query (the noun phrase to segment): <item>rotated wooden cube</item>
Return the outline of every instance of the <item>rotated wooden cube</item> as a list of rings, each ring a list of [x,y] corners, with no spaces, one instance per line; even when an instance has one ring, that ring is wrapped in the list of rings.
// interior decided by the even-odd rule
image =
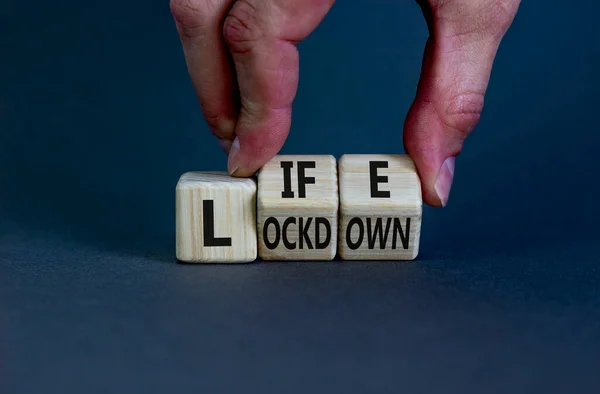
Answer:
[[[264,260],[333,260],[337,251],[337,232],[339,201],[336,159],[330,155],[278,155],[258,171],[257,223],[259,256]]]
[[[338,167],[339,175],[340,201],[339,253],[343,260],[413,260],[418,256],[422,214],[422,203],[421,184],[415,165],[408,155],[345,155],[340,158]]]
[[[176,187],[176,254],[179,261],[194,263],[243,263],[255,261],[257,257],[256,211],[256,181],[248,178],[243,179],[231,177],[226,172],[188,172],[181,176]]]

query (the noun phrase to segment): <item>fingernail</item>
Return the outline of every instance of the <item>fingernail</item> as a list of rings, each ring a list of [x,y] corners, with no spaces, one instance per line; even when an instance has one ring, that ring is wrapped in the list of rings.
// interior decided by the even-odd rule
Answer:
[[[451,188],[453,180],[455,167],[455,157],[448,157],[444,162],[441,167],[436,181],[434,187],[438,197],[444,207],[446,206],[448,201]]]
[[[238,169],[239,167],[237,156],[239,155],[240,147],[239,137],[236,137],[231,145],[229,153],[228,164],[228,168],[229,174],[233,176]]]

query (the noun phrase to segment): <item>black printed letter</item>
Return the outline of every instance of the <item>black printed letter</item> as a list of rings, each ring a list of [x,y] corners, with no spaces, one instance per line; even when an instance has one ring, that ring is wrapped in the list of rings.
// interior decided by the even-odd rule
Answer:
[[[384,233],[382,222],[382,218],[377,218],[375,222],[375,226],[372,232],[371,218],[367,218],[367,226],[368,248],[371,249],[375,249],[375,244],[377,237],[377,233],[379,233],[380,243],[380,249],[385,249],[389,232],[390,226],[392,219],[388,217]]]
[[[215,238],[214,229],[214,200],[203,200],[203,223],[204,245],[206,247],[232,246],[231,238]]]
[[[303,249],[303,241],[307,241],[306,242],[308,249],[313,249],[313,247],[310,239],[308,235],[308,231],[310,227],[310,225],[312,221],[312,217],[307,218],[306,226],[304,228],[303,223],[303,219],[301,216],[299,219],[299,240],[300,242],[299,249]]]
[[[356,250],[361,246],[364,236],[364,226],[360,218],[354,217],[356,218],[351,219],[347,226],[346,235],[346,242],[348,246],[351,250]],[[358,225],[359,230],[359,234],[357,242],[353,243],[351,239],[352,228],[354,224]]]
[[[296,224],[296,218],[292,217],[288,217],[285,221],[283,225],[282,232],[283,243],[287,249],[292,250],[296,249],[296,242],[290,243],[287,237],[287,229],[290,224]]]
[[[329,244],[331,240],[331,227],[330,223],[326,218],[322,217],[317,217],[315,220],[315,243],[316,249],[325,249]],[[322,223],[325,227],[326,233],[326,238],[324,242],[320,242],[320,226]]]
[[[284,179],[284,190],[282,193],[282,198],[294,198],[294,193],[291,188],[291,170],[293,166],[293,162],[289,161],[282,161],[280,164],[282,169],[284,169],[283,173]]]
[[[316,168],[316,161],[298,161],[298,178],[299,198],[306,198],[306,184],[315,184],[315,177],[305,177],[305,168]]]
[[[266,246],[271,250],[277,248],[280,238],[280,228],[277,219],[273,217],[269,217],[265,222],[263,228],[263,239]],[[274,242],[270,242],[268,236],[268,228],[271,223],[275,226],[275,238]]]
[[[392,249],[396,249],[397,236],[397,232],[399,232],[403,248],[408,249],[409,236],[410,232],[410,225],[411,221],[409,216],[406,219],[406,233],[403,232],[399,218],[394,218]]]
[[[382,191],[378,190],[378,183],[388,183],[388,176],[377,176],[377,168],[388,168],[388,162],[384,161],[369,161],[370,169],[370,175],[371,197],[374,198],[390,198],[390,191]]]

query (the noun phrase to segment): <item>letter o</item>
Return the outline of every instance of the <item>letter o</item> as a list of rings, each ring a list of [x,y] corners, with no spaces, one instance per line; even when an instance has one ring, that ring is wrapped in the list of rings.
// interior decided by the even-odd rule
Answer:
[[[351,250],[355,250],[359,248],[363,242],[364,234],[364,226],[360,218],[355,217],[349,221],[346,231],[346,241],[347,245]],[[359,233],[358,239],[354,244],[351,239],[352,229],[353,225],[358,225]]]
[[[280,227],[277,219],[273,217],[269,217],[265,222],[263,228],[263,239],[264,243],[268,249],[272,250],[278,247],[280,239],[281,234],[280,233]],[[268,229],[272,223],[275,227],[275,240],[272,242],[269,241],[268,234]]]

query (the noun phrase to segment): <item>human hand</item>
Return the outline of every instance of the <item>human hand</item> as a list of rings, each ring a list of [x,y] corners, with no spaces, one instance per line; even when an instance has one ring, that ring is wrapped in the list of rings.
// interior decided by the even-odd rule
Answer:
[[[292,105],[298,86],[299,60],[296,44],[305,38],[316,28],[333,5],[334,0],[171,0],[171,8],[182,43],[189,72],[207,123],[229,157],[227,165],[232,176],[250,176],[280,151],[290,130]],[[422,71],[415,99],[408,113],[404,126],[404,146],[416,165],[421,179],[424,202],[432,206],[445,206],[448,200],[454,173],[454,160],[461,150],[465,139],[479,121],[494,59],[501,40],[515,17],[520,0],[417,0],[426,19],[430,34],[425,50]]]

